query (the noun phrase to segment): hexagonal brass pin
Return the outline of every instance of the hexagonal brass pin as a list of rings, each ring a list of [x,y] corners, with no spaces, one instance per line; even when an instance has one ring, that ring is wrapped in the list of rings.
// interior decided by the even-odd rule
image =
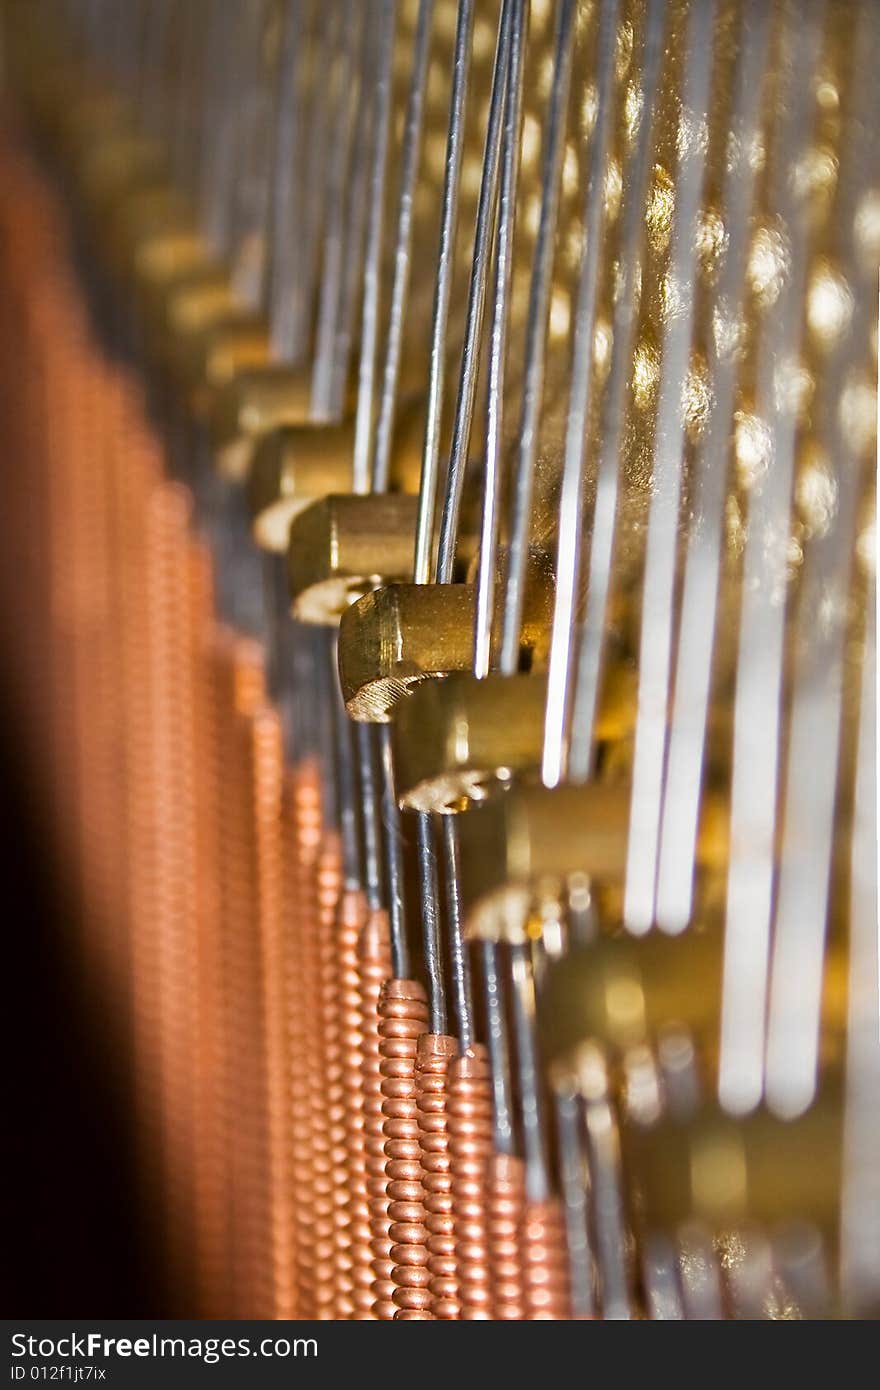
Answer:
[[[697,1220],[713,1231],[728,1230],[755,1223],[769,1231],[789,1221],[810,1221],[832,1234],[839,1225],[842,1172],[843,1109],[840,1085],[833,1080],[812,1106],[795,1120],[781,1120],[761,1109],[745,1117],[732,1117],[710,1102],[688,1119],[665,1118],[653,1126],[625,1126],[622,1134],[627,1166],[635,1188],[637,1221],[647,1230],[675,1230],[688,1221]]]
[[[218,392],[212,412],[211,431],[219,472],[228,479],[241,481],[247,478],[260,443],[275,429],[310,426],[317,440],[320,430],[327,433],[331,452],[337,453],[338,443],[332,432],[349,429],[344,425],[310,423],[311,373],[303,369],[270,362],[260,366],[239,370],[231,381]],[[421,447],[424,429],[424,399],[401,401],[395,427],[394,446],[390,470],[390,491],[417,492],[419,482]],[[351,465],[342,484],[331,478],[316,497],[349,490],[352,484]],[[353,415],[355,402],[353,396],[345,413]],[[354,446],[354,432],[348,434],[352,455]]]
[[[162,143],[139,130],[134,113],[126,104],[107,92],[81,92],[71,96],[69,109],[60,117],[57,134],[62,160],[88,215],[101,230],[120,202],[140,190],[168,184],[169,172],[167,153]]]
[[[167,182],[168,163],[165,151],[160,143],[135,131],[122,130],[113,132],[91,142],[81,152],[74,172],[80,195],[93,217],[105,217],[114,205],[138,189],[148,189]]]
[[[203,416],[209,414],[217,397],[241,371],[267,364],[271,353],[268,325],[264,317],[243,303],[228,276],[221,271],[186,279],[169,294],[166,301],[166,336],[163,355],[194,411]]]
[[[571,947],[564,956],[547,964],[538,1001],[538,1017],[543,1053],[554,1067],[576,1077],[583,1052],[595,1044],[620,1056],[629,1048],[653,1044],[664,1030],[682,1028],[698,1043],[702,1057],[714,1067],[718,1054],[722,1000],[723,925],[717,920],[702,930],[690,929],[672,937],[656,929],[641,937],[618,935]],[[845,942],[841,935],[830,942],[825,966],[830,986],[824,990],[822,1018],[822,1064],[832,1068],[841,1062],[847,1022],[846,988],[847,954]]]
[[[288,579],[294,615],[302,621],[322,625],[333,625],[345,619],[351,605],[381,583],[411,574],[418,500],[412,495],[391,493],[359,495],[330,495],[309,506],[296,515],[290,527],[288,551]]]
[[[625,870],[630,795],[628,787],[597,784],[565,785],[551,789],[523,783],[470,806],[459,822],[461,906],[468,936],[515,942],[525,941],[534,904],[542,892],[558,895],[575,874],[603,883],[622,881]]]
[[[537,1006],[543,1053],[555,1067],[569,1066],[576,1072],[579,1051],[593,1043],[617,1053],[648,1043],[665,1027],[683,1026],[695,1037],[716,1042],[720,1012],[722,972],[722,931],[716,927],[704,932],[688,931],[672,938],[655,930],[640,938],[629,936],[601,937],[590,943],[574,946],[561,959],[548,963]]]
[[[388,722],[402,697],[423,681],[453,672],[466,672],[472,668],[476,590],[473,584],[392,584],[365,595],[344,614],[340,627],[339,666],[343,695],[350,717],[363,722]],[[528,586],[521,641],[522,664],[527,671],[544,669],[548,653],[551,593],[548,574],[543,575],[542,582]]]
[[[584,876],[619,891],[625,870],[631,788],[619,774],[611,781],[548,788],[525,783],[508,790],[491,791],[492,779],[475,782],[475,792],[485,798],[470,807],[459,823],[462,901],[467,931],[471,936],[522,940],[541,894],[560,895],[573,875]],[[726,797],[709,792],[705,798],[696,849],[697,865],[710,875],[727,865],[729,854]],[[608,747],[626,748],[625,730],[633,717],[633,693],[629,673],[623,672],[623,681],[606,684],[599,730]]]
[[[285,367],[270,367],[239,375],[232,388],[220,396],[214,418],[216,425],[224,401],[233,402],[236,413],[228,424],[229,453],[224,450],[219,469],[236,478],[250,450],[252,458],[246,474],[254,537],[261,548],[277,551],[287,550],[291,522],[311,504],[326,497],[352,492],[355,433],[353,419],[337,424],[320,423],[273,425],[273,417],[296,414],[295,384],[285,385]],[[389,473],[391,494],[416,494],[419,483],[425,406],[422,400],[400,404]],[[354,521],[355,512],[390,516],[394,526],[399,518],[401,536],[410,528],[410,504],[391,502],[391,514],[385,504],[361,500],[348,514],[360,533],[364,527]],[[304,590],[297,589],[297,601],[307,610],[313,607],[311,598],[303,598]],[[385,522],[381,520],[376,543],[386,547]],[[333,539],[338,551],[340,518],[336,516]],[[321,585],[330,575],[323,567],[314,582]],[[323,613],[325,605],[321,599],[313,611]],[[355,584],[353,592],[357,596],[364,590]],[[395,544],[393,556],[401,554]]]
[[[166,238],[197,235],[197,225],[192,205],[181,192],[169,184],[161,182],[131,189],[112,207],[103,225],[98,225],[96,229],[111,269],[119,278],[127,281],[133,278],[136,268],[149,259],[151,245],[164,243]]]
[[[88,153],[106,141],[133,134],[136,129],[135,113],[117,90],[84,79],[82,71],[74,66],[66,66],[44,90],[47,101],[42,107],[44,119],[48,119],[50,135],[68,166],[76,168]]]
[[[181,375],[189,341],[202,333],[211,322],[239,308],[239,300],[234,292],[227,266],[221,262],[195,228],[181,225],[150,239],[138,251],[134,268],[136,300],[144,333],[153,358],[167,371]]]
[[[354,426],[348,422],[332,426],[315,425],[289,426],[275,429],[257,442],[247,480],[247,496],[254,538],[260,549],[284,554],[288,547],[291,523],[307,508],[329,494],[346,494],[352,487]]]
[[[537,771],[542,759],[547,682],[544,675],[530,672],[507,677],[495,673],[479,680],[470,672],[452,672],[443,680],[424,682],[414,687],[395,708],[394,733],[397,784],[401,807],[441,813],[456,810],[464,799],[483,800],[493,782],[509,782],[514,775]],[[624,738],[632,729],[635,716],[635,672],[620,663],[608,667],[597,729],[599,740]]]
[[[306,426],[309,420],[311,378],[309,372],[279,363],[268,363],[262,366],[243,368],[218,392],[212,409],[210,428],[218,470],[227,479],[241,482],[247,480],[259,442],[281,427]],[[332,484],[323,488],[322,492],[341,491],[350,484],[350,475],[342,487]]]
[[[160,231],[136,247],[132,268],[135,292],[151,326],[158,338],[165,329],[171,303],[176,295],[206,284],[228,283],[228,270],[217,257],[204,235],[194,224],[185,220]]]

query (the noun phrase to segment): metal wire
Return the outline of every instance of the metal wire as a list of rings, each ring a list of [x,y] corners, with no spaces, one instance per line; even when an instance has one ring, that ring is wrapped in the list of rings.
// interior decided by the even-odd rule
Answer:
[[[525,5],[520,0],[512,6],[510,22],[510,49],[500,154],[501,168],[499,203],[495,230],[496,258],[489,354],[486,453],[483,474],[483,493],[479,553],[477,566],[473,669],[477,678],[484,678],[490,669],[502,484],[503,410],[506,358],[511,291],[517,190],[520,158],[525,38]]]
[[[584,218],[584,238],[576,312],[571,391],[560,492],[557,550],[557,580],[551,636],[542,767],[544,785],[556,786],[565,771],[574,653],[574,615],[579,586],[582,511],[587,419],[591,389],[602,219],[602,199],[598,193],[604,176],[611,126],[611,106],[614,65],[612,59],[617,27],[618,0],[605,0],[600,22],[599,43],[599,85],[596,120],[592,136]],[[645,89],[644,112],[651,112],[651,66],[646,62],[642,71]],[[632,192],[631,233],[623,242],[625,253],[636,227],[638,193]],[[655,4],[647,22],[656,29],[660,10]],[[647,115],[640,130],[641,147],[647,144]],[[634,168],[634,178],[642,170]]]
[[[384,209],[390,133],[392,65],[396,10],[395,0],[382,0],[377,36],[377,69],[373,100],[375,114],[369,188],[369,214],[365,262],[360,356],[353,464],[353,491],[358,494],[377,490],[375,474],[371,475],[371,449],[374,419],[374,400],[380,300]]]
[[[499,670],[512,676],[519,668],[520,645],[539,422],[543,393],[547,326],[564,149],[565,124],[571,81],[576,0],[562,0],[557,9],[553,77],[548,107],[541,185],[541,208],[531,276],[524,356],[524,379],[516,461],[506,582],[504,591]]]
[[[432,321],[430,364],[427,392],[426,432],[422,461],[414,560],[414,582],[429,583],[433,570],[433,540],[439,476],[440,434],[445,375],[445,361],[453,276],[453,266],[464,141],[464,128],[474,15],[474,0],[459,0],[457,15],[450,111],[444,174],[441,227]]]
[[[448,583],[452,581],[460,509],[475,400],[486,291],[490,268],[502,131],[511,39],[511,27],[515,0],[505,0],[499,29],[479,197],[464,339],[450,453],[439,532],[437,572],[438,582]]]
[[[372,466],[372,491],[383,492],[388,488],[392,439],[407,298],[410,278],[414,196],[420,156],[423,116],[434,5],[433,0],[420,0],[413,50],[412,68],[401,150],[401,167],[393,277],[389,304],[385,360]]]
[[[610,374],[602,401],[597,485],[592,519],[585,619],[578,649],[567,770],[571,781],[584,781],[590,776],[595,733],[616,520],[623,406],[629,383],[635,315],[633,287],[639,261],[645,187],[650,157],[653,113],[661,62],[667,7],[661,0],[649,0],[646,16],[641,89],[643,118],[640,122],[624,188],[620,254],[621,282],[615,308]],[[572,529],[571,517],[579,517],[583,467],[577,431],[577,414],[572,415],[571,491],[564,485],[560,505],[559,580],[551,646],[543,775],[546,785],[556,785],[563,767],[572,623],[577,582],[573,572],[580,543],[580,522]],[[554,672],[553,647],[557,630],[559,655]],[[568,536],[563,554],[563,525]],[[586,255],[589,259],[589,228]]]

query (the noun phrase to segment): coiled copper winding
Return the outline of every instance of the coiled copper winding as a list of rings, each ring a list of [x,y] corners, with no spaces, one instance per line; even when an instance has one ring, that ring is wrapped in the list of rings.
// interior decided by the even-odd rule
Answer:
[[[359,938],[366,922],[367,908],[362,889],[345,888],[340,899],[338,936],[338,994],[345,1143],[345,1162],[341,1170],[341,1194],[345,1202],[346,1223],[337,1230],[345,1241],[351,1290],[351,1317],[364,1313],[369,1317],[372,1304],[371,1285],[372,1281],[364,1126],[363,1076],[364,1042],[360,988],[361,966],[358,951]]]
[[[317,1317],[316,1286],[317,1259],[314,1200],[316,1154],[313,1143],[313,1085],[312,1067],[315,1062],[315,993],[317,986],[311,889],[314,854],[320,829],[320,775],[316,764],[312,759],[302,761],[287,774],[282,807],[283,836],[285,844],[285,920],[289,939],[287,972],[288,1022],[290,1045],[290,1105],[292,1172],[295,1192],[296,1300],[299,1318],[310,1319]]]
[[[137,625],[123,656],[127,715],[133,735],[129,748],[128,789],[128,830],[131,852],[129,912],[131,923],[135,1085],[140,1171],[146,1199],[152,1198],[166,1234],[169,1228],[164,1176],[169,1154],[163,1154],[163,1113],[169,1049],[164,1023],[167,1018],[167,992],[163,991],[163,936],[159,903],[158,809],[161,801],[159,771],[156,758],[157,727],[161,722],[161,711],[155,707],[155,662],[164,605],[157,600],[160,589],[162,512],[155,504],[158,463],[155,447],[144,430],[134,429],[131,436],[132,486],[131,505],[141,509],[139,522],[130,511],[124,519],[132,545],[130,560],[122,577],[129,626]],[[165,1252],[169,1263],[173,1265],[173,1252]]]
[[[378,1009],[380,991],[391,970],[389,925],[386,912],[375,911],[370,913],[358,943],[363,1051],[362,1065],[365,1165],[370,1238],[369,1247],[371,1279],[369,1310],[365,1308],[361,1250],[353,1249],[356,1316],[360,1319],[373,1318],[392,1320],[394,1315],[390,1227],[388,1212],[389,1202],[386,1182],[380,1062],[379,1014]]]
[[[449,1321],[460,1317],[452,1210],[452,1184],[448,1126],[448,1074],[450,1064],[458,1049],[456,1040],[449,1035],[423,1034],[418,1041],[415,1076],[425,1216],[428,1282],[430,1316]]]
[[[225,964],[225,1006],[232,1061],[228,1102],[234,1188],[233,1224],[236,1258],[234,1276],[235,1300],[239,1315],[265,1316],[272,1304],[269,1193],[267,1178],[266,1067],[263,1015],[263,986],[255,847],[254,804],[253,721],[265,702],[262,651],[256,643],[231,633],[221,654],[228,663],[227,677],[231,684],[230,714],[224,750],[226,762],[219,781],[222,795],[218,810],[221,831],[223,887],[222,912]]]
[[[192,821],[192,706],[188,675],[189,633],[188,569],[185,554],[190,498],[179,485],[164,483],[151,496],[146,521],[154,562],[150,569],[148,608],[151,679],[150,699],[153,719],[152,760],[154,811],[153,846],[155,881],[154,918],[150,928],[157,937],[159,953],[159,1070],[163,1112],[162,1137],[163,1180],[169,1265],[179,1288],[186,1288],[185,1268],[192,1246],[193,1192],[191,1188],[195,1108],[191,1059],[197,1034],[196,963],[194,957],[195,828]]]
[[[312,1156],[312,1183],[314,1192],[319,1184],[319,1170],[325,1172],[329,1150],[323,1127],[324,1062],[318,893],[318,860],[323,832],[320,769],[316,759],[310,755],[301,767],[295,786],[294,827],[298,859],[298,896],[293,906],[300,953],[300,968],[302,973],[303,1049],[301,1063],[306,1075],[309,1110],[309,1139]],[[323,1246],[315,1255],[320,1262],[330,1257],[329,1247]]]
[[[527,1203],[521,1230],[521,1238],[526,1300],[526,1317],[531,1320],[565,1320],[571,1317],[564,1217],[560,1202],[554,1196],[540,1202],[532,1201]]]
[[[306,837],[306,875],[304,955],[308,1018],[306,1070],[308,1078],[313,1179],[314,1260],[313,1285],[316,1318],[332,1320],[336,1293],[336,1240],[334,1213],[334,1154],[330,1131],[328,1085],[328,1053],[333,1047],[333,1009],[329,1008],[324,988],[325,961],[324,934],[333,929],[321,907],[322,843],[324,836],[319,786],[314,827]]]
[[[525,1173],[523,1160],[515,1156],[495,1152],[490,1157],[487,1169],[487,1219],[490,1268],[494,1318],[501,1320],[519,1320],[525,1317],[526,1300],[520,1238],[525,1209]]]
[[[389,1207],[393,1292],[391,1301],[395,1309],[410,1316],[430,1317],[431,1296],[428,1289],[427,1238],[421,1168],[421,1152],[415,1075],[418,1040],[427,1028],[428,1014],[425,990],[416,981],[395,979],[385,982],[379,998],[379,1025],[387,1188]]]
[[[458,1270],[458,1293],[462,1320],[487,1320],[492,1316],[486,1205],[486,1168],[492,1145],[492,1116],[488,1062],[485,1047],[476,1044],[451,1063],[448,1104],[453,1234]]]
[[[280,716],[274,708],[267,706],[256,714],[253,730],[253,752],[257,878],[265,1008],[266,1086],[268,1122],[269,1207],[272,1272],[272,1309],[274,1316],[292,1316],[292,1200],[287,1110],[288,1088],[288,1069],[283,966],[283,918],[281,908],[281,801],[283,734]]]
[[[231,1306],[228,1295],[230,1264],[230,1188],[228,1138],[224,1128],[224,1088],[227,1076],[226,1047],[223,1017],[222,942],[219,929],[219,832],[212,809],[217,803],[218,743],[221,717],[212,650],[205,638],[213,603],[212,557],[206,545],[192,544],[190,557],[191,577],[197,610],[203,614],[203,626],[194,635],[199,715],[196,726],[197,876],[198,905],[199,1045],[197,1057],[197,1118],[196,1193],[197,1213],[197,1305],[200,1317],[224,1316]]]
[[[342,1024],[339,999],[338,917],[342,884],[341,846],[337,830],[327,829],[324,833],[316,865],[316,874],[324,1064],[324,1123],[329,1149],[325,1204],[319,1229],[319,1240],[323,1241],[325,1230],[333,1248],[332,1300],[326,1310],[327,1317],[348,1318],[353,1312],[351,1264],[348,1248],[348,1214],[346,1204],[346,1145],[344,1075],[341,1033]]]

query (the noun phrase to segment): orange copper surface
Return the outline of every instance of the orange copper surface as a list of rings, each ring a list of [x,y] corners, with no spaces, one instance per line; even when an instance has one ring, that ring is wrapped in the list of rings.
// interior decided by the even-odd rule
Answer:
[[[302,761],[287,775],[282,810],[282,835],[285,852],[285,925],[289,946],[287,977],[292,1150],[292,1172],[295,1201],[297,1315],[304,1318],[317,1317],[316,1288],[317,1253],[314,1209],[315,1153],[313,1146],[313,1089],[309,1069],[315,1057],[314,992],[316,985],[312,883],[315,846],[320,823],[320,784],[318,768],[312,761]]]
[[[562,1320],[570,1318],[568,1270],[563,1213],[558,1199],[550,1198],[544,1202],[527,1202],[521,1227],[522,1257],[524,1271],[526,1316],[529,1320]]]
[[[525,1176],[523,1160],[515,1156],[493,1153],[489,1159],[486,1178],[488,1243],[494,1318],[501,1320],[518,1320],[524,1318],[526,1302],[521,1244],[521,1232],[525,1206]]]
[[[372,1278],[370,1316],[382,1320],[391,1320],[394,1316],[393,1292],[389,1200],[387,1187],[381,1064],[382,1060],[379,1005],[381,992],[390,972],[390,940],[387,914],[383,911],[370,913],[360,939],[362,1022],[364,1052],[362,1065],[365,1150]]]
[[[327,1182],[321,1223],[332,1245],[332,1296],[327,1306],[327,1317],[349,1318],[353,1311],[351,1265],[348,1247],[348,1214],[346,1204],[346,1116],[339,984],[339,914],[342,883],[341,847],[338,832],[325,828],[316,863],[317,916],[320,963],[320,983],[322,1030],[324,1049],[324,1125],[328,1146]]]
[[[337,1240],[343,1253],[351,1303],[351,1318],[369,1311],[372,1304],[369,1211],[367,1203],[363,1081],[364,1043],[360,985],[361,967],[358,952],[358,941],[367,919],[367,905],[362,891],[356,888],[345,888],[340,898],[337,938],[337,977],[344,1144],[345,1150],[344,1162],[340,1165],[337,1198],[345,1205],[337,1213]]]
[[[483,1045],[476,1045],[452,1062],[450,1069],[448,1109],[452,1184],[452,1221],[458,1272],[458,1296],[462,1318],[466,1320],[486,1320],[492,1317],[486,1198],[486,1170],[492,1143],[492,1117],[487,1054]]]
[[[392,1263],[391,1280],[394,1286],[391,1300],[396,1311],[430,1317],[424,1196],[421,1180],[421,1154],[416,1087],[416,1057],[419,1038],[426,1030],[428,1015],[425,991],[417,981],[396,979],[385,982],[379,998],[379,1023],[386,1172]]]
[[[457,1040],[447,1035],[425,1034],[419,1037],[415,1073],[423,1197],[425,1217],[429,1303],[428,1308],[432,1317],[445,1320],[455,1319],[459,1315],[452,1205],[452,1183],[449,1145],[448,1092],[449,1065],[458,1052]]]

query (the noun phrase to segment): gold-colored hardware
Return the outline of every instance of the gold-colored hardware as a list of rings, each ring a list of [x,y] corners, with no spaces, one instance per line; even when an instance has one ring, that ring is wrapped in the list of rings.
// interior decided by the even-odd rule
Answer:
[[[494,674],[481,681],[468,672],[453,672],[443,680],[423,682],[396,706],[394,721],[398,794],[402,807],[442,812],[454,809],[464,798],[483,800],[490,784],[535,771],[541,763],[546,697],[546,677],[533,673],[505,676]],[[609,670],[596,734],[602,741],[623,738],[632,730],[635,714],[635,676],[631,669],[619,664]]]
[[[710,1103],[686,1121],[670,1117],[651,1127],[627,1126],[624,1131],[625,1153],[634,1185],[634,1209],[639,1223],[650,1229],[673,1229],[695,1218],[715,1230],[728,1230],[743,1224],[760,1223],[771,1229],[789,1221],[812,1220],[833,1233],[839,1221],[842,1168],[842,1106],[837,1086],[833,1086],[802,1115],[792,1120],[781,1120],[762,1110],[743,1118],[732,1117]]]
[[[135,134],[137,124],[133,111],[120,94],[100,84],[86,80],[74,68],[62,68],[53,75],[49,73],[41,74],[39,82],[32,89],[31,96],[38,95],[41,119],[49,138],[68,167],[76,169],[85,153],[100,146],[104,142]]]
[[[708,920],[705,927],[694,927],[673,937],[654,929],[642,938],[621,934],[570,947],[564,958],[548,963],[539,1000],[539,1016],[544,1054],[555,1067],[577,1072],[579,1053],[594,1043],[618,1053],[651,1043],[663,1029],[682,1027],[699,1043],[702,1057],[713,1066],[717,1058],[722,998],[723,935],[720,923]],[[839,934],[829,941],[826,988],[823,995],[822,1066],[832,1069],[841,1063],[847,1016],[847,950]],[[490,919],[485,897],[470,915],[472,929],[482,935]],[[462,860],[474,866],[475,843],[462,834]],[[561,818],[547,818],[546,831],[562,838]],[[469,815],[461,821],[464,833],[475,818]],[[604,876],[600,867],[596,883]],[[528,914],[513,921],[525,922]]]
[[[406,494],[336,495],[326,497],[303,510],[291,524],[288,552],[288,577],[294,615],[303,621],[323,625],[336,625],[355,601],[379,584],[411,575],[418,499]]]
[[[344,494],[351,489],[354,430],[351,422],[336,426],[290,425],[275,429],[256,442],[247,481],[248,498],[255,540],[262,549],[281,553],[287,550],[291,523],[305,509],[328,494]]]
[[[230,480],[243,481],[248,477],[255,450],[261,439],[280,427],[306,426],[309,418],[310,378],[309,373],[281,364],[243,368],[219,391],[212,411],[211,430],[219,473]],[[320,492],[343,490],[335,485],[327,484]]]
[[[393,708],[405,693],[424,680],[453,671],[467,671],[472,666],[475,589],[471,584],[435,585],[394,584],[367,594],[345,612],[340,626],[339,663],[343,695],[350,717],[365,722],[388,722]],[[546,618],[546,595],[536,593],[534,604],[524,619],[522,645],[525,666],[539,670],[547,659],[548,629]]]
[[[267,364],[271,353],[267,323],[263,317],[243,304],[230,279],[222,270],[205,267],[173,288],[165,303],[165,340],[163,356],[197,416],[203,417],[209,413],[218,393],[228,387],[238,372]]]
[[[169,303],[184,287],[219,280],[227,274],[203,234],[193,225],[182,224],[159,233],[137,247],[133,267],[136,290],[153,325],[164,325]]]
[[[129,191],[109,212],[104,228],[97,228],[110,270],[122,280],[131,281],[137,267],[149,258],[151,244],[170,236],[195,234],[197,224],[190,201],[172,186],[160,182],[155,185],[139,187]]]
[[[574,873],[601,882],[621,882],[624,873],[629,812],[629,788],[591,784],[549,789],[539,785],[518,785],[468,809],[459,825],[462,907],[469,936],[518,941],[525,939],[531,909],[540,890],[559,894]]]
[[[368,593],[345,614],[340,628],[339,659],[343,694],[350,716],[365,722],[387,722],[401,697],[423,681],[452,672],[468,672],[472,667],[476,592],[473,584],[397,584]],[[524,671],[540,671],[545,668],[549,647],[550,613],[552,582],[546,558],[536,552],[531,559],[521,637],[521,664]],[[458,550],[463,558],[474,553],[473,539],[465,538]],[[505,561],[502,555],[499,564],[502,575]]]
[[[714,1044],[718,1023],[721,996],[722,948],[721,933],[713,928],[703,931],[690,930],[674,938],[655,931],[642,938],[629,936],[601,937],[591,943],[571,948],[562,961],[548,964],[538,1005],[543,1048],[549,1061],[558,1066],[565,1064],[577,1069],[578,1050],[592,1043],[620,1052],[647,1042],[663,1027],[685,1026],[692,1035]],[[561,817],[555,817],[553,827],[559,834]]]
[[[80,194],[92,216],[102,217],[121,199],[138,189],[159,186],[168,178],[168,163],[165,151],[159,143],[132,131],[115,130],[98,140],[90,142],[80,155],[75,172]]]

